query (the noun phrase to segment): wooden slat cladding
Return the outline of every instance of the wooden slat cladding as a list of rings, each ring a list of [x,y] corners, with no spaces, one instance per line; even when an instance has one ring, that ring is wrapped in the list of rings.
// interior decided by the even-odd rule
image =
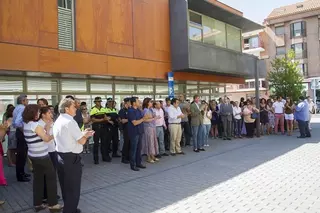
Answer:
[[[13,43],[30,45],[57,48],[57,24],[56,22],[57,18],[57,1],[35,0],[27,0],[29,1],[21,0],[0,0],[0,41]]]

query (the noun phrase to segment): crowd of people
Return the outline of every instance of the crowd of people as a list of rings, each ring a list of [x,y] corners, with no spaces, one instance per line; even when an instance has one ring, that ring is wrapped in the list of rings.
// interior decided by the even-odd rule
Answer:
[[[26,161],[33,174],[33,197],[35,210],[37,211],[47,208],[52,212],[61,211],[70,213],[81,212],[77,207],[79,202],[82,170],[82,163],[81,154],[91,154],[89,139],[93,137],[93,161],[95,165],[100,163],[99,151],[103,162],[110,162],[115,158],[121,158],[121,162],[130,165],[131,170],[136,171],[147,168],[142,157],[146,156],[145,161],[150,164],[158,162],[163,157],[169,156],[184,155],[183,147],[192,146],[195,153],[203,152],[209,145],[209,138],[228,140],[245,137],[252,138],[256,135],[265,134],[278,134],[279,130],[283,134],[292,135],[296,121],[300,131],[300,138],[311,137],[310,130],[310,115],[315,109],[310,98],[300,97],[299,102],[295,103],[289,98],[285,100],[280,97],[266,100],[262,98],[257,107],[255,98],[237,101],[232,101],[226,96],[217,101],[213,100],[208,103],[195,94],[192,102],[186,100],[184,95],[163,101],[146,98],[141,102],[138,97],[125,98],[119,111],[115,108],[116,104],[112,98],[108,98],[106,106],[102,106],[103,99],[97,96],[94,100],[94,105],[89,111],[87,104],[69,95],[56,106],[49,106],[47,99],[39,99],[36,104],[28,104],[28,99],[26,95],[20,95],[17,99],[17,106],[8,105],[4,116],[3,123],[0,127],[0,138],[2,142],[6,134],[8,135],[8,146],[7,157],[9,166],[15,166],[17,180],[21,182],[29,182],[31,175],[25,172]],[[2,167],[4,151],[0,145],[0,185],[6,185]],[[57,178],[60,184],[64,206],[58,204]],[[5,201],[0,201],[1,205]]]

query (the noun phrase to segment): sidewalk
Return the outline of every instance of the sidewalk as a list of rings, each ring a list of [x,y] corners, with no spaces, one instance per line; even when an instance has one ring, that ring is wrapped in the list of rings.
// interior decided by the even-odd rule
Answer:
[[[320,167],[318,163],[320,159],[320,147],[318,143],[320,139],[320,124],[313,124],[312,139],[298,139],[294,136],[267,136],[259,138],[228,141],[216,140],[211,140],[206,152],[194,153],[191,147],[184,150],[187,155],[162,158],[160,162],[154,165],[147,164],[147,169],[139,172],[132,172],[127,165],[120,164],[120,160],[115,160],[111,163],[103,163],[93,166],[91,154],[84,157],[85,163],[82,186],[82,193],[79,207],[86,213],[123,213],[128,212],[132,213],[167,212],[173,213],[184,212],[271,212],[320,212]],[[18,183],[15,179],[15,168],[4,167],[9,186],[4,188],[0,188],[0,197],[8,202],[0,208],[0,212],[10,213],[15,212],[22,212],[27,213],[32,212],[32,183]],[[314,121],[319,122],[320,116],[316,116]]]

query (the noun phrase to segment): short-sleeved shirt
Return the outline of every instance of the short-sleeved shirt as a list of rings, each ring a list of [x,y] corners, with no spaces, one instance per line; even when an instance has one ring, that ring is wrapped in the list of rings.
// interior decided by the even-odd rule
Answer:
[[[284,103],[282,102],[278,102],[278,101],[274,103],[273,102],[273,107],[275,110],[275,114],[283,114],[284,112]]]
[[[128,109],[126,108],[122,108],[119,112],[119,118],[122,119],[128,119]],[[128,123],[121,123],[121,125],[123,129],[127,128]]]
[[[71,153],[80,154],[83,150],[83,145],[79,144],[78,141],[79,140],[83,137],[83,134],[78,127],[78,126],[77,122],[73,119],[73,117],[65,113],[62,113],[58,118],[54,124],[53,127],[53,133],[54,139],[56,143],[56,148],[57,152],[66,153]]]
[[[49,141],[51,142],[46,143],[48,147],[48,152],[55,152],[56,150],[56,145],[54,140]],[[38,122],[38,124],[44,128],[45,128],[46,124],[41,118]],[[53,126],[52,124],[50,130],[49,135],[53,135]]]
[[[136,109],[132,107],[131,106],[128,110],[128,134],[133,137],[134,137],[140,134],[143,134],[143,130],[144,124],[142,123],[138,125],[134,126],[132,122],[132,121],[137,120],[139,120],[143,118],[143,117],[142,113],[140,109]]]
[[[113,125],[109,123],[108,124],[109,126],[113,126],[118,127],[118,120],[119,116],[118,115],[118,111],[114,108],[107,108],[109,107],[105,108],[106,114],[107,116],[111,118],[111,122],[112,120],[114,124]]]
[[[106,109],[102,107],[101,108],[97,108],[95,105],[94,108],[93,106],[90,112],[90,117],[92,118],[99,119],[103,119],[105,117],[106,113]],[[104,121],[100,122],[96,122],[92,124],[93,128],[95,125],[96,124],[106,124],[106,122]]]
[[[188,122],[188,116],[187,109],[190,108],[190,104],[187,102],[181,102],[179,106],[182,112],[185,116],[185,117],[180,120],[183,122]]]

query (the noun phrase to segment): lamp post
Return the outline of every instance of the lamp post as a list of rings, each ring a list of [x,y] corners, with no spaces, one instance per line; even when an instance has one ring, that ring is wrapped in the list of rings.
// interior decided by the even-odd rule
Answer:
[[[255,102],[256,108],[260,110],[260,97],[259,86],[260,88],[259,81],[258,64],[259,57],[255,57],[254,67],[255,83],[255,96],[256,104]],[[256,136],[259,137],[260,137],[260,111],[256,119]]]

